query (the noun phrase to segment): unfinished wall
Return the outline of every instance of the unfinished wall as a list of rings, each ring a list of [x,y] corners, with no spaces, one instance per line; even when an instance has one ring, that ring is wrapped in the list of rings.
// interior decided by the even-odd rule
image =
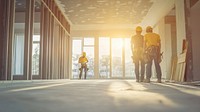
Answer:
[[[175,3],[176,14],[176,18],[177,34],[177,52],[179,55],[182,51],[182,43],[183,39],[186,39],[186,34],[185,19],[185,15],[184,4],[184,0],[176,0]]]
[[[200,80],[200,58],[199,60],[200,56],[200,49],[199,51],[200,45],[200,29],[199,31],[200,27],[200,21],[199,23],[200,17],[200,1],[198,1],[191,9],[191,21],[192,35],[192,39],[193,55],[193,76],[194,80]]]

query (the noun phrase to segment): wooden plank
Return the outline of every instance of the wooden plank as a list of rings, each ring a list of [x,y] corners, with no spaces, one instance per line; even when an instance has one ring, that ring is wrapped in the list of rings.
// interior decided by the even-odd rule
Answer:
[[[177,63],[174,61],[173,66],[173,73],[172,71],[173,74],[171,79],[177,81],[182,81],[180,82],[184,81],[185,72],[186,62],[186,54],[188,53],[185,52],[183,53],[178,56]],[[176,66],[176,71],[175,68],[175,64]]]
[[[174,80],[177,81],[178,81],[179,77],[179,72],[180,66],[177,62],[176,67],[176,72],[175,70]]]
[[[185,72],[186,68],[186,64],[187,50],[187,44],[186,40],[183,40],[183,43],[182,52],[178,57],[177,62],[177,66],[175,67],[177,67],[174,78],[175,81],[179,81],[183,82],[184,80]]]
[[[179,63],[179,64],[178,77],[177,81],[180,81],[181,80],[182,68],[182,64]]]
[[[182,76],[180,81],[183,82],[184,82],[184,78],[185,74],[186,70],[185,72],[186,68],[186,63],[187,62],[183,63]]]
[[[170,81],[171,80],[175,80],[176,71],[177,67],[177,59],[178,61],[177,57],[174,57],[172,62],[171,75]]]
[[[186,61],[186,52],[181,54],[178,56],[178,63],[182,63]]]

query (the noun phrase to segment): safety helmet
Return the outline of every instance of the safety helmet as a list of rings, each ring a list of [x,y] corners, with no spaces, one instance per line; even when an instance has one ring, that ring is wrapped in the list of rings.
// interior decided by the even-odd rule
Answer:
[[[85,56],[86,56],[86,52],[83,52],[82,55]]]
[[[141,32],[142,31],[142,27],[138,26],[137,25],[136,30],[137,32]]]
[[[146,32],[152,32],[153,28],[150,26],[149,25],[146,29]]]

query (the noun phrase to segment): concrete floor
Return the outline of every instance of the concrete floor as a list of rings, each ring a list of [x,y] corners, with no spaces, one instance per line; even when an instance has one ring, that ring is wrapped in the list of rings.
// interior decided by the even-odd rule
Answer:
[[[18,82],[0,83],[0,112],[200,112],[200,88],[193,86],[185,86],[169,83],[162,83],[162,84],[151,82],[153,83],[137,83],[133,80],[59,80],[61,81],[55,80],[57,81],[44,81]]]

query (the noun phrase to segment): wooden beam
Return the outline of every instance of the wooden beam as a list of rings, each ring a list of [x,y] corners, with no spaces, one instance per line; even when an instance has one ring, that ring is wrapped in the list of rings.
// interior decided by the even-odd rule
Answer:
[[[32,51],[33,41],[34,29],[34,25],[35,11],[35,0],[31,0],[30,7],[30,38],[29,36],[30,40],[30,44],[29,45],[30,49],[28,50],[30,50],[29,55],[29,75],[28,79],[31,80],[32,80]]]
[[[39,78],[42,79],[43,75],[42,77],[43,71],[43,53],[44,55],[43,51],[44,47],[43,49],[44,43],[44,37],[43,39],[44,35],[44,6],[42,2],[41,5],[41,10],[40,14],[41,12],[40,16],[41,14],[40,19],[40,51],[39,66]]]
[[[33,28],[33,22],[34,18],[33,20],[34,15],[33,17],[34,6],[35,0],[30,0],[32,1],[26,1],[26,9],[27,7],[25,14],[26,15],[25,18],[25,31],[24,46],[24,72],[23,76],[24,78],[22,79],[27,80],[32,80],[32,72],[31,68],[32,64],[32,44]]]
[[[6,33],[7,25],[5,24],[6,22],[4,21],[6,21],[8,16],[7,15],[6,6],[7,8],[7,0],[0,0],[0,80],[6,80],[7,72],[6,67],[7,63],[5,62],[6,58],[6,51],[5,53],[6,45],[5,47],[7,38],[5,31]]]
[[[190,15],[191,9],[190,7],[191,3],[190,5],[190,0],[184,0],[185,6],[185,17],[186,33],[186,39],[188,43],[188,46],[186,58],[186,81],[192,81],[193,79],[193,65],[192,50],[192,42],[191,27],[191,16],[190,18],[191,13]]]
[[[43,28],[42,26],[43,30],[43,37],[42,35],[43,39],[43,45],[42,46],[43,50],[42,65],[43,69],[42,67],[42,79],[47,79],[47,66],[48,54],[48,50],[47,52],[48,48],[48,41],[47,43],[48,39],[48,23],[49,25],[48,20],[49,22],[48,18],[49,20],[48,15],[48,10],[45,6],[44,8],[44,14],[43,12],[44,16],[43,20],[44,18],[42,25],[43,23]]]

